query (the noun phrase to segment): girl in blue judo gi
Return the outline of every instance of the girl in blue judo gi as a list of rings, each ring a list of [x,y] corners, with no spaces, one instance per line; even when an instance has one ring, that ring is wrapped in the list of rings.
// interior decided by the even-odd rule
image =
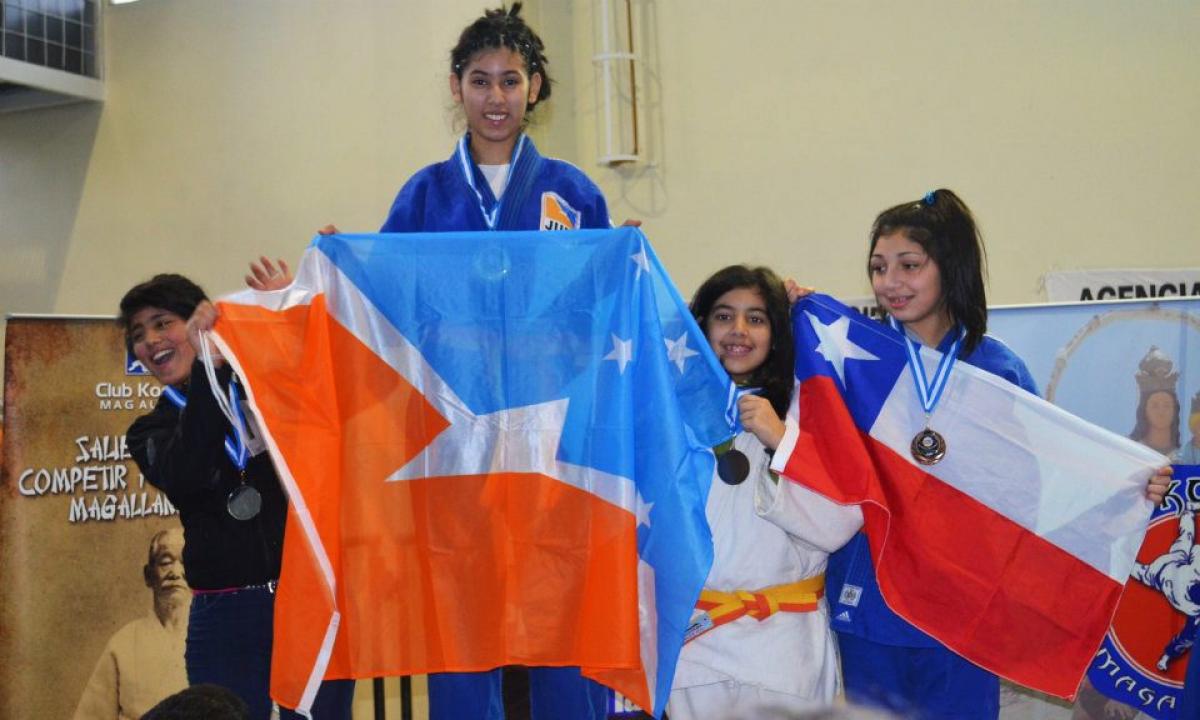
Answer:
[[[945,353],[960,341],[956,357],[1036,394],[1036,386],[1023,361],[997,339],[986,335],[987,310],[983,274],[984,252],[981,237],[970,210],[954,192],[944,189],[928,192],[922,199],[897,205],[880,213],[872,226],[868,256],[868,272],[878,305],[900,324],[909,338]],[[894,613],[881,597],[866,535],[860,531],[845,547],[831,555],[826,575],[832,627],[838,635],[846,697],[853,702],[889,709],[907,717],[949,719],[997,718],[999,714],[999,682],[997,676],[969,662]],[[1169,467],[1152,478],[1146,495],[1160,503],[1169,481]],[[790,297],[800,294],[789,280]]]
[[[867,270],[878,305],[902,325],[909,336],[944,353],[959,336],[958,327],[966,329],[958,359],[989,371],[1035,394],[1038,390],[1024,363],[998,340],[985,335],[987,315],[983,272],[983,246],[971,212],[952,191],[938,189],[916,202],[904,203],[879,214],[872,228]],[[999,684],[997,676],[965,660],[891,611],[881,598],[865,533],[860,532],[842,549],[831,556],[827,575],[833,628],[838,634],[847,699],[931,718],[996,718],[999,711]]]
[[[447,160],[425,167],[406,182],[396,198],[380,232],[414,232],[607,228],[610,224],[605,200],[598,187],[577,168],[566,162],[541,156],[524,130],[528,112],[550,97],[551,89],[542,42],[519,16],[520,2],[508,10],[491,10],[465,29],[451,54],[450,91],[466,118],[468,130]]]
[[[524,131],[529,113],[552,94],[543,42],[519,15],[521,4],[489,11],[465,28],[450,55],[450,93],[465,115],[468,130],[447,160],[425,167],[410,178],[398,192],[380,232],[448,232],[453,231],[598,229],[611,227],[605,200],[600,190],[582,171],[567,162],[541,156]],[[429,675],[430,716],[435,720],[531,718],[538,719],[567,718],[583,720],[606,717],[611,694],[606,687],[582,677],[578,668],[510,667],[483,672],[441,673]],[[264,291],[286,286],[292,277],[282,261],[279,268],[263,257],[246,279],[250,286]],[[338,232],[332,224],[319,231],[324,235]]]
[[[512,230],[562,230],[611,227],[604,195],[582,171],[567,162],[541,156],[524,130],[528,113],[552,94],[543,42],[519,15],[520,2],[507,9],[489,10],[465,29],[451,52],[449,84],[452,96],[465,115],[468,129],[447,160],[428,166],[411,177],[399,191],[380,232],[416,232]],[[523,714],[527,705],[532,718],[604,718],[608,695],[606,688],[581,676],[577,668],[529,668],[526,694],[524,669],[513,667],[485,672],[432,674],[428,680],[431,718],[504,718],[507,714]]]

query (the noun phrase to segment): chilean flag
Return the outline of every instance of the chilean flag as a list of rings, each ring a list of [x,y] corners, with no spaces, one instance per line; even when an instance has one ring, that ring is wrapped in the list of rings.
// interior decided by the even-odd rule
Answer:
[[[1073,696],[1106,631],[1144,535],[1153,506],[1143,495],[1148,478],[1167,459],[1143,446],[1080,419],[994,375],[963,362],[956,363],[928,425],[946,438],[946,458],[931,467],[917,464],[909,445],[927,422],[907,360],[904,337],[889,326],[869,320],[827,296],[812,295],[792,309],[797,345],[799,435],[788,436],[776,454],[786,476],[840,503],[860,503],[881,593],[894,611],[965,658],[1019,684],[1062,697]],[[926,367],[935,367],[941,354],[924,347],[921,352]]]
[[[509,664],[582,667],[585,673],[660,715],[666,703],[683,634],[712,560],[704,509],[713,463],[709,448],[731,435],[731,384],[641,232],[628,228],[602,231],[319,236],[307,252],[291,287],[270,293],[244,291],[219,301],[218,344],[244,383],[291,503],[277,603],[271,696],[287,707],[309,708],[321,679],[483,670]]]

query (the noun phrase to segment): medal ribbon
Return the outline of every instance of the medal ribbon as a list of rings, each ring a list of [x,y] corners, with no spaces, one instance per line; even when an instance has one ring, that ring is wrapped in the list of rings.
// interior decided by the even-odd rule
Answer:
[[[734,434],[742,432],[743,428],[740,421],[740,415],[738,407],[738,402],[743,395],[752,394],[758,394],[763,388],[754,387],[740,386],[730,380],[728,399],[725,416]]]
[[[203,361],[215,396],[222,411],[231,421],[235,431],[234,437],[226,436],[224,440],[224,450],[231,461],[239,471],[244,471],[248,458],[248,449],[245,440],[245,424],[240,404],[240,398],[236,380],[232,378],[229,384],[228,399],[221,394],[212,365],[212,359],[206,342],[204,344]],[[187,406],[186,395],[170,385],[164,387],[163,394],[173,404],[181,410]],[[236,409],[234,413],[229,408]]]
[[[459,162],[467,183],[476,195],[481,213],[489,230],[495,230],[499,212],[502,201],[498,197],[496,204],[490,212],[486,209],[481,190],[476,185],[474,173],[467,140],[468,136],[464,135],[459,141],[457,151]],[[523,132],[516,143],[510,163],[510,179],[526,142],[526,136]]]
[[[959,335],[940,359],[931,382],[927,377],[919,353],[919,344],[907,336],[894,317],[889,317],[889,322],[893,328],[900,332],[905,342],[907,361],[927,418],[931,415],[943,392],[952,368],[956,361],[958,352],[966,333],[965,328],[960,330]]]

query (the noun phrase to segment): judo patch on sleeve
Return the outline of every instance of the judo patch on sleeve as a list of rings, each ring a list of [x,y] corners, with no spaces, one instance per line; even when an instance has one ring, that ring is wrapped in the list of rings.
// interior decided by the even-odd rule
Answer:
[[[570,230],[577,229],[580,225],[581,213],[573,208],[561,197],[557,193],[550,191],[542,192],[541,201],[541,216],[539,226],[539,230]]]

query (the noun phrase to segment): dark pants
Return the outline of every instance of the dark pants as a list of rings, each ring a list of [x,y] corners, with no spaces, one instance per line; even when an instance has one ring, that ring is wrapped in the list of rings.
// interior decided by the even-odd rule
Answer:
[[[561,718],[576,720],[602,720],[606,717],[611,693],[606,687],[581,676],[578,668],[537,667],[525,668],[513,667],[473,673],[438,673],[428,675],[431,720],[456,720],[463,718],[486,720],[550,720]]]
[[[264,587],[216,594],[200,594],[193,597],[189,619],[185,656],[189,684],[211,683],[228,688],[244,700],[249,707],[251,720],[268,720],[273,704],[269,696],[270,670],[273,633],[273,614],[274,594]],[[323,681],[312,710],[315,720],[350,720],[354,687],[354,680]],[[299,718],[298,714],[281,708],[280,718]]]
[[[927,648],[913,648],[884,645],[844,633],[838,633],[846,696],[851,702],[888,710],[906,718],[923,718],[943,720],[995,720],[999,714],[999,682],[997,677],[943,647]]]
[[[1200,645],[1193,645],[1191,649],[1185,676],[1184,683],[1176,716],[1181,719],[1186,718],[1200,718]]]

